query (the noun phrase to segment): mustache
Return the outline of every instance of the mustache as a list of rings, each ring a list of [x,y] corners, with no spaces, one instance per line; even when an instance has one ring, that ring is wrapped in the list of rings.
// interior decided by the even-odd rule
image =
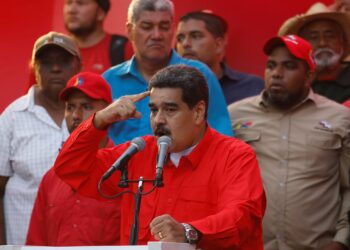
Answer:
[[[329,48],[320,48],[316,50],[315,50],[313,54],[314,57],[316,57],[320,54],[326,52],[332,55],[333,56],[337,54],[333,49]]]
[[[165,127],[166,126],[160,125],[158,127],[157,125],[155,129],[154,130],[154,134],[155,136],[159,136],[159,137],[164,135],[168,135],[168,137],[171,133],[170,130]]]

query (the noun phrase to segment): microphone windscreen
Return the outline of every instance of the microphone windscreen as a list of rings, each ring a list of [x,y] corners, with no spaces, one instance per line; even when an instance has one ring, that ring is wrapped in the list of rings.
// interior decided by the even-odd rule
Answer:
[[[167,144],[169,149],[171,148],[172,144],[172,139],[168,136],[162,136],[158,138],[157,143],[158,147],[160,144]]]
[[[143,138],[139,137],[134,138],[131,142],[133,144],[137,147],[138,151],[140,151],[144,149],[146,145],[146,144]]]

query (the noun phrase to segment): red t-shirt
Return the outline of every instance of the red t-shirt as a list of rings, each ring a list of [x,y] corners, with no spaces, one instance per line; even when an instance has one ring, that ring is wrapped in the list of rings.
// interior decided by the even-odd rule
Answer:
[[[106,34],[106,35],[100,42],[95,45],[91,47],[85,48],[80,48],[80,50],[82,61],[82,71],[86,71],[93,72],[98,74],[102,74],[105,71],[111,66],[110,62],[109,51],[111,39],[111,35],[110,34]]]
[[[258,250],[263,249],[262,232],[262,219],[265,209],[265,198],[259,169],[255,154],[248,145],[234,138],[225,136],[208,127],[207,131],[199,143],[188,156],[183,156],[177,168],[169,160],[163,171],[164,187],[156,188],[153,192],[142,197],[140,216],[138,243],[145,244],[154,239],[151,235],[149,225],[152,219],[163,214],[170,214],[177,222],[188,222],[204,234],[197,246],[204,250],[254,249]],[[110,149],[98,149],[99,142],[106,132],[95,129],[90,118],[75,130],[64,145],[55,163],[55,171],[63,180],[83,194],[102,199],[99,195],[97,189],[97,184],[102,175],[127,148],[129,143],[122,144]],[[145,136],[146,148],[132,157],[128,164],[129,180],[137,180],[141,175],[146,179],[154,179],[157,153],[157,142],[153,136]],[[134,197],[125,193],[122,197],[121,214],[121,244],[128,244],[131,226],[133,221]],[[102,184],[102,190],[107,194],[114,194],[120,190],[117,186],[119,179],[119,170]],[[150,191],[154,183],[145,181],[144,192]],[[129,185],[131,189],[136,193],[137,183]]]

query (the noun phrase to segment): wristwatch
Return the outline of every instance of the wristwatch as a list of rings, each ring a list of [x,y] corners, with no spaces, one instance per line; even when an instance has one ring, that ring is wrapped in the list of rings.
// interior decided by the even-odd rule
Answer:
[[[189,244],[196,244],[199,240],[199,232],[189,224],[185,223],[182,223],[183,226],[185,231],[185,235],[186,239]]]

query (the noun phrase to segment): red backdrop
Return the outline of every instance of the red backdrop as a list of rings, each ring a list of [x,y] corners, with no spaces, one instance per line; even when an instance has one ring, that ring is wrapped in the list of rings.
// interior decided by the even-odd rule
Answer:
[[[279,27],[284,20],[296,14],[305,12],[315,0],[287,0],[283,1],[277,0],[252,1],[218,0],[173,0],[175,5],[176,18],[191,10],[209,9],[222,16],[229,22],[229,45],[227,49],[227,58],[230,65],[239,70],[254,73],[262,76],[265,58],[261,50],[263,43],[270,37],[276,34]],[[62,7],[64,0],[13,0],[2,2],[0,21],[2,36],[0,43],[1,58],[0,67],[1,83],[3,87],[0,93],[0,113],[12,101],[23,94],[28,76],[28,63],[30,59],[32,47],[37,37],[51,30],[65,32],[62,17]],[[108,31],[112,32],[125,33],[125,24],[129,0],[111,0],[112,7],[105,24]],[[323,3],[330,4],[333,0],[322,0]]]

